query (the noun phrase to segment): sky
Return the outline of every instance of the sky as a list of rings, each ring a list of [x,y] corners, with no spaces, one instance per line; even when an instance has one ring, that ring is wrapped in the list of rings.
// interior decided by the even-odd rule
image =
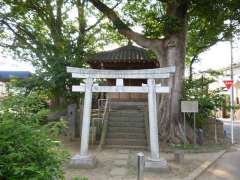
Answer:
[[[194,64],[194,72],[204,71],[209,69],[213,69],[216,70],[230,65],[230,43],[228,42],[219,42],[214,46],[209,49],[209,50],[205,52],[200,55],[200,60],[202,60],[198,63]],[[0,70],[24,70],[34,72],[34,70],[33,66],[29,63],[25,62],[21,62],[16,60],[10,56],[0,54]],[[234,63],[240,62],[240,45],[239,47],[237,43],[235,43],[234,54]]]
[[[200,62],[195,64],[194,63],[194,68],[195,72],[209,70],[207,69],[211,69],[215,70],[230,66],[231,61],[230,44],[229,42],[220,42],[210,48],[209,50],[201,54],[199,58],[200,58]],[[237,43],[236,41],[233,46],[233,63],[239,63],[240,61],[240,49],[239,42]]]
[[[32,63],[23,62],[15,60],[13,57],[1,54],[0,55],[0,70],[3,71],[27,71],[34,72],[34,67],[30,64]]]

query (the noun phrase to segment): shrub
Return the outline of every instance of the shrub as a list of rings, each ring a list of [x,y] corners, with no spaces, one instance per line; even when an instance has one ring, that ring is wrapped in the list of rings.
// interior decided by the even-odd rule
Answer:
[[[0,179],[32,179],[30,178],[38,179],[63,179],[62,164],[62,160],[64,159],[64,155],[62,150],[60,150],[60,146],[59,142],[52,141],[42,130],[35,130],[32,126],[23,124],[21,122],[12,120],[2,121],[0,124],[0,163]]]
[[[199,107],[199,111],[196,115],[196,127],[199,128],[203,128],[204,126],[207,122],[209,117],[214,115],[213,112],[222,107],[224,99],[223,95],[220,93],[223,89],[217,89],[211,90],[209,87],[211,84],[216,82],[216,76],[220,75],[220,72],[213,71],[209,71],[208,74],[206,72],[207,77],[202,77],[191,80],[185,80],[184,87],[184,95],[183,99],[192,101],[190,100],[198,101]],[[193,114],[186,116],[188,121],[191,126],[193,126]]]
[[[43,125],[42,121],[47,112],[45,103],[43,98],[34,94],[30,94],[26,97],[14,96],[9,97],[2,102],[1,101],[0,114],[0,179],[34,179],[39,180],[64,179],[62,167],[63,162],[68,156],[66,152],[62,147],[61,143],[57,139],[56,134],[50,132],[57,132],[52,129],[58,127],[57,125],[49,124]]]

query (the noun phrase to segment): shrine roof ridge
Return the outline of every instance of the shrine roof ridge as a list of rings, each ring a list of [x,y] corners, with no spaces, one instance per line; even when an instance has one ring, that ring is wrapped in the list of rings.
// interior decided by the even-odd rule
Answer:
[[[123,62],[128,61],[132,62],[147,61],[156,60],[156,58],[151,57],[148,51],[140,47],[135,46],[131,45],[127,45],[127,46],[120,47],[112,50],[99,52],[93,55],[88,61],[89,62],[99,61],[100,62]]]

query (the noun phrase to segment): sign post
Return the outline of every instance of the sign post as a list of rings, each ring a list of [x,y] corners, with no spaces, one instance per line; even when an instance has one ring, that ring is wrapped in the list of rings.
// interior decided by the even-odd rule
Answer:
[[[196,143],[196,137],[195,133],[196,133],[195,131],[196,127],[196,120],[195,113],[198,112],[198,101],[181,101],[181,112],[183,112],[184,114],[184,133],[185,139],[187,139],[186,134],[186,124],[185,113],[190,113],[194,113],[194,146]]]
[[[231,142],[233,145],[234,141],[234,90],[232,84],[233,86],[233,80],[225,80],[223,81],[225,85],[228,90],[231,89],[230,97],[231,111]]]
[[[234,80],[225,80],[223,81],[225,85],[228,90],[232,87],[233,81]]]

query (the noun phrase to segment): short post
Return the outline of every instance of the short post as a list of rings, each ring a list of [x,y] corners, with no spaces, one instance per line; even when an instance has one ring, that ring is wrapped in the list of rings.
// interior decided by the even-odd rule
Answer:
[[[77,111],[77,105],[75,104],[70,104],[69,106],[68,104],[67,111],[68,127],[68,136],[71,141],[72,139],[73,141],[74,137],[76,137],[76,127]]]
[[[180,164],[184,162],[184,151],[177,151],[174,153],[175,161]]]
[[[217,132],[217,116],[215,119],[215,129],[214,127],[215,131],[215,143],[217,144],[218,143]]]
[[[185,137],[184,146],[185,146],[187,140],[186,129],[186,120],[185,111],[184,114],[184,139]]]
[[[194,147],[196,144],[196,120],[195,111],[194,113],[194,135],[193,133],[194,137]]]
[[[138,170],[137,175],[137,180],[144,180],[144,168],[145,164],[144,159],[144,153],[140,152],[137,154],[138,162],[137,169],[138,167],[137,172]]]

